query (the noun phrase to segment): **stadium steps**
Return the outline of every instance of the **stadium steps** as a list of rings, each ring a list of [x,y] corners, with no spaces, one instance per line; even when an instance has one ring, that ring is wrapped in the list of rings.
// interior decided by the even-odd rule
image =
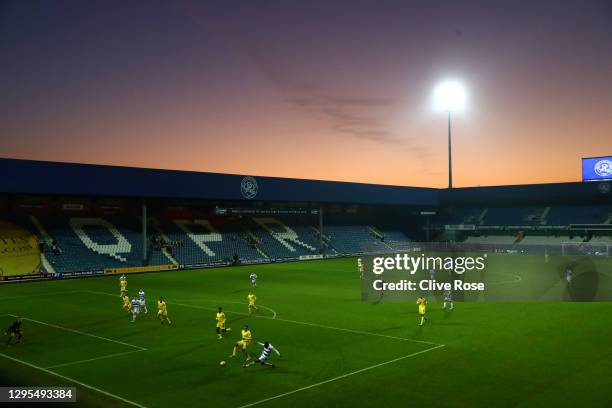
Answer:
[[[162,231],[158,218],[151,218],[149,222],[153,227],[156,232],[163,240],[167,242],[171,242],[170,238]],[[165,256],[172,264],[176,266],[180,266],[180,262],[167,250],[168,249],[163,247],[162,252]]]
[[[250,230],[249,230],[247,226],[242,223],[240,223],[240,225],[246,235],[251,241],[254,245],[256,251],[265,259],[270,259],[270,256],[265,252],[260,239]],[[246,238],[244,239],[248,241]]]
[[[56,272],[52,265],[49,261],[44,253],[41,253],[41,262],[45,271],[49,273],[54,273]]]
[[[44,242],[49,245],[51,245],[52,240],[50,236],[46,230],[35,216],[29,216],[29,219],[34,226],[36,227],[39,232],[39,236],[43,238]]]
[[[489,210],[488,208],[484,208],[482,212],[480,214],[478,218],[478,225],[483,225],[485,216],[486,216]]]
[[[381,240],[384,240],[385,238],[384,234],[374,226],[368,226],[369,229],[372,235]]]
[[[543,212],[541,216],[540,223],[540,225],[546,225],[547,223],[548,215],[550,211],[551,207],[546,207]]]
[[[316,251],[316,248],[305,242],[304,237],[297,232],[297,228],[293,229],[280,220],[270,217],[256,217],[252,220],[266,231],[283,246],[292,252],[296,251],[296,247],[302,247],[309,251]],[[278,231],[273,228],[275,227],[280,227],[284,229],[284,231]]]
[[[314,236],[308,227],[297,225],[288,225],[284,223],[282,219],[271,217],[254,217],[248,221],[249,227],[253,232],[261,241],[262,249],[269,255],[271,259],[296,259],[304,255],[312,255],[318,253],[318,242],[315,242]]]
[[[157,234],[161,236],[161,238],[167,242],[171,241],[169,237],[162,231],[159,219],[155,218],[150,218],[150,223],[153,227]]]
[[[266,259],[270,259],[269,255],[266,254],[263,250],[263,249],[256,245],[255,248],[258,253],[264,258]]]
[[[48,233],[39,221],[35,216],[29,216],[28,218],[38,231],[38,235],[44,242],[47,246],[51,245],[52,240]],[[46,272],[52,273],[56,273],[55,269],[45,254],[41,251],[41,261],[44,268]]]
[[[334,256],[338,255],[338,252],[331,246],[330,241],[330,237],[323,233],[324,234],[321,233],[319,229],[315,227],[311,227],[312,230],[316,238],[321,239],[325,248],[325,249],[331,251],[331,255]]]
[[[166,249],[168,248],[164,248],[163,247],[162,252],[170,262],[172,262],[173,265],[177,266],[181,265],[180,264],[177,259],[173,257],[171,253]]]

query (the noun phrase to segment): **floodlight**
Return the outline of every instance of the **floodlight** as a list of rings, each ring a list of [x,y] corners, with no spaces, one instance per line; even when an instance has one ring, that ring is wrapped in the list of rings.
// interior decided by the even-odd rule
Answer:
[[[453,80],[446,80],[438,85],[434,90],[434,105],[436,109],[449,112],[462,110],[465,108],[467,99],[467,93],[464,86],[460,82]]]

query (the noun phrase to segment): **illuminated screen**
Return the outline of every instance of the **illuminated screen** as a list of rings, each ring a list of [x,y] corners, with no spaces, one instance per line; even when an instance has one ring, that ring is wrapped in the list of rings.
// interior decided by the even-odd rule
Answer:
[[[582,177],[583,181],[604,180],[612,180],[612,156],[607,157],[583,158],[582,161]]]

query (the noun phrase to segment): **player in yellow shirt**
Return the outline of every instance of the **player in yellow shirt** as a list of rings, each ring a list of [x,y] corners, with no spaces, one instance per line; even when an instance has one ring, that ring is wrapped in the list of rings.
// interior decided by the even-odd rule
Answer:
[[[245,325],[241,333],[241,340],[235,343],[231,357],[235,357],[238,346],[241,348],[245,356],[247,361],[251,358],[250,357],[247,350],[250,343],[252,339],[252,335],[248,325]]]
[[[168,319],[167,308],[166,303],[164,298],[160,297],[157,302],[158,310],[157,316],[161,323],[163,325],[165,320],[170,326],[172,324],[169,318]]]
[[[119,279],[120,291],[120,295],[123,297],[124,294],[127,294],[127,279],[125,275],[122,275]]]
[[[424,323],[426,318],[425,317],[426,312],[427,300],[423,297],[422,296],[417,299],[416,304],[418,305],[418,309],[420,320],[420,324],[418,325],[422,326]]]
[[[128,314],[131,313],[131,303],[129,298],[127,295],[127,293],[123,293],[121,298],[123,303],[122,306],[123,310],[125,310]]]
[[[248,315],[251,316],[253,312],[254,311],[258,310],[258,309],[255,304],[257,298],[255,294],[252,292],[251,292],[247,295],[248,307]]]
[[[231,331],[231,328],[227,328],[225,327],[226,319],[225,313],[223,311],[222,307],[218,307],[218,311],[216,314],[216,332],[218,336],[218,339],[222,339],[222,334],[220,333],[224,333],[228,331]]]

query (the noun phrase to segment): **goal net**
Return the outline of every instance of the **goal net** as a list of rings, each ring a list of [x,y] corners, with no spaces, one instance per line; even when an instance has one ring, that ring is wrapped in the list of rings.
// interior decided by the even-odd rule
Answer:
[[[592,242],[563,242],[562,245],[562,255],[567,256],[600,256],[609,257],[611,243]]]

